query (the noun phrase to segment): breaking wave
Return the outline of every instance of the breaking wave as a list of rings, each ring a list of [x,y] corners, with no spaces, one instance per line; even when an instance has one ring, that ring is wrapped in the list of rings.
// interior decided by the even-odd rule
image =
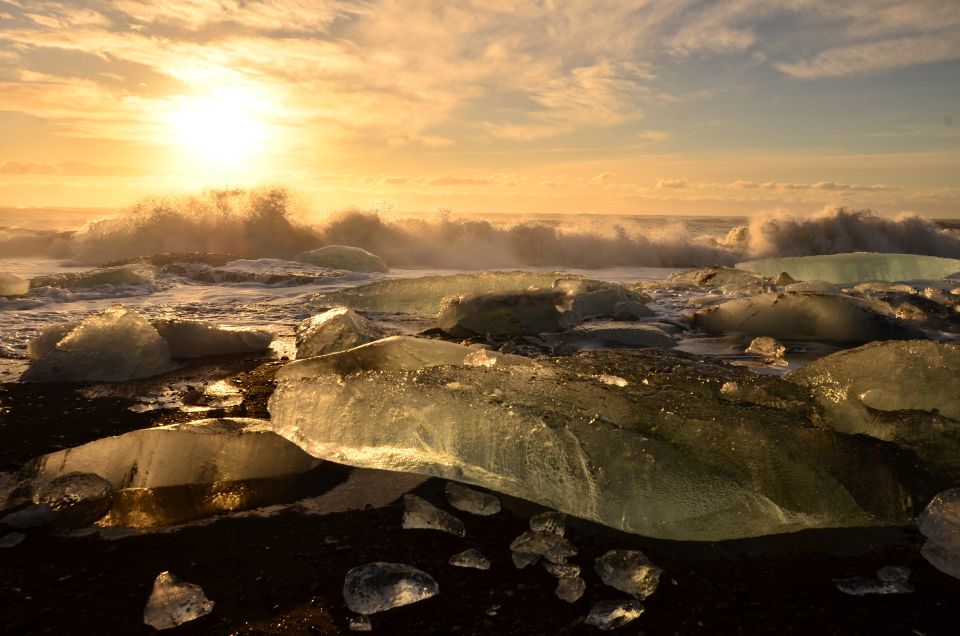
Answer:
[[[145,199],[117,218],[93,222],[76,234],[0,230],[0,253],[15,255],[31,254],[70,258],[78,263],[91,264],[168,252],[214,252],[242,258],[295,258],[300,252],[331,244],[359,246],[384,258],[391,267],[475,269],[534,266],[583,268],[613,266],[683,267],[733,263],[750,258],[815,255],[855,251],[868,251],[960,257],[960,234],[913,214],[890,219],[865,211],[830,208],[806,217],[774,212],[754,217],[749,224],[710,234],[697,233],[680,219],[655,225],[643,222],[644,217],[553,217],[560,220],[499,222],[443,215],[433,218],[395,218],[374,212],[355,210],[332,215],[315,224],[307,223],[304,207],[285,189],[217,190],[190,197]]]

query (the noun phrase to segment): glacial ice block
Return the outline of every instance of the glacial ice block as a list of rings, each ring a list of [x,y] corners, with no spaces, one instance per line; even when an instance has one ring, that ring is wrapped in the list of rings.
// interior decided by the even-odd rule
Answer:
[[[565,294],[561,290],[548,289],[544,290],[534,290],[518,293],[487,293],[449,296],[442,302],[438,314],[437,323],[440,329],[456,337],[468,337],[474,335],[514,336],[535,335],[544,332],[554,332],[565,328],[567,322],[557,306]]]
[[[315,456],[351,465],[426,474],[474,484],[638,534],[681,540],[718,540],[812,528],[905,523],[913,517],[912,501],[904,484],[912,463],[899,457],[897,449],[868,438],[842,435],[809,423],[802,389],[777,378],[756,376],[729,366],[662,350],[604,351],[535,362],[499,355],[493,365],[464,364],[477,350],[449,343],[423,342],[423,348],[442,347],[443,355],[408,355],[409,338],[384,340],[344,352],[287,364],[277,375],[278,387],[270,402],[271,428]],[[720,396],[721,385],[730,381],[762,388],[771,406],[730,401]],[[624,382],[608,383],[601,378],[616,376]],[[376,355],[364,355],[364,348],[376,347]]]
[[[268,348],[273,339],[273,334],[264,330],[223,328],[206,322],[194,320],[170,319],[151,321],[160,336],[167,342],[171,356],[179,358],[184,357],[200,357],[258,352]]]
[[[120,382],[157,375],[172,368],[169,347],[149,321],[137,312],[121,305],[114,305],[103,312],[88,317],[56,343],[54,347],[32,362],[20,379],[29,382]]]
[[[305,320],[298,325],[296,333],[297,358],[304,358],[332,353],[348,349],[383,338],[386,334],[378,325],[346,307],[337,307]]]
[[[0,296],[16,296],[26,294],[30,288],[30,281],[20,278],[8,273],[0,272]]]
[[[696,312],[692,317],[692,324],[711,333],[741,333],[753,336],[767,336],[780,339],[800,338],[845,343],[862,343],[877,340],[903,339],[922,337],[919,331],[895,318],[886,304],[842,295],[824,295],[788,292],[784,293],[768,293],[731,300],[720,305]]]
[[[954,478],[960,478],[960,460],[956,448],[960,433],[960,344],[925,340],[909,340],[871,343],[857,348],[831,354],[787,375],[788,380],[809,388],[823,412],[825,425],[843,433],[867,435],[909,448]]]
[[[777,258],[747,261],[736,264],[736,268],[768,276],[776,276],[781,272],[788,272],[795,280],[810,280],[817,279],[837,284],[853,284],[870,281],[889,281],[938,280],[960,272],[960,260],[925,255],[860,252],[829,255]]]
[[[389,268],[382,258],[358,247],[337,245],[330,245],[302,253],[297,257],[300,261],[327,268],[365,273],[382,272],[389,272]]]

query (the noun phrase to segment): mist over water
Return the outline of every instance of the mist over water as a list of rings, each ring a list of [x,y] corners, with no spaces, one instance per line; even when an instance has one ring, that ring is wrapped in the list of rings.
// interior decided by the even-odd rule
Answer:
[[[856,251],[868,251],[960,257],[960,234],[916,215],[884,218],[867,211],[828,209],[803,217],[774,212],[745,220],[731,217],[698,223],[681,217],[578,216],[553,216],[534,220],[505,216],[494,220],[441,214],[430,217],[402,218],[358,210],[339,213],[311,223],[297,199],[284,189],[209,191],[196,196],[173,198],[147,198],[114,218],[95,221],[77,232],[0,228],[0,254],[7,256],[42,256],[68,259],[76,263],[94,265],[108,261],[167,252],[214,252],[248,258],[295,258],[300,252],[330,244],[359,246],[381,256],[391,267],[477,269],[534,266],[581,268],[622,266],[679,267],[730,264],[749,258],[814,255]]]

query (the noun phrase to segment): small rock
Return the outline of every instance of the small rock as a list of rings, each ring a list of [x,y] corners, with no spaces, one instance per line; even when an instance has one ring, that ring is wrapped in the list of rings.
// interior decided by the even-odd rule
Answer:
[[[551,575],[559,579],[565,578],[578,577],[581,572],[580,566],[575,564],[558,564],[550,562],[545,562],[544,567]]]
[[[567,558],[576,555],[576,549],[566,539],[552,532],[536,531],[526,531],[511,543],[510,548],[514,553],[532,554],[542,556],[554,563],[565,563]]]
[[[566,515],[559,512],[552,511],[538,514],[531,518],[529,523],[531,531],[538,532],[549,532],[563,537],[565,533],[565,527]]]
[[[782,358],[786,351],[786,347],[774,338],[764,336],[760,336],[751,341],[745,352],[763,357],[768,360],[778,360]]]
[[[514,551],[512,554],[512,559],[514,564],[517,569],[522,569],[530,565],[534,564],[539,560],[540,556],[535,554],[519,552]]]

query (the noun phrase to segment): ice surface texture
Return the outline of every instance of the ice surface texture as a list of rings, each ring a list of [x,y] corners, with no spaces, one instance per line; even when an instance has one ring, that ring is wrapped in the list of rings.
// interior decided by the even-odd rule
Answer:
[[[918,527],[927,540],[921,551],[926,560],[940,570],[956,578],[960,578],[960,488],[955,488],[940,493],[934,497],[918,518]]]
[[[438,314],[438,327],[454,337],[467,337],[477,334],[483,335],[508,336],[534,335],[544,332],[559,331],[567,325],[565,317],[557,307],[565,294],[558,289],[528,291],[520,293],[490,293],[450,296],[442,301]]]
[[[912,519],[913,507],[900,476],[911,469],[893,448],[870,439],[839,434],[810,424],[806,391],[781,379],[756,376],[729,366],[660,350],[594,352],[538,362],[436,341],[394,337],[341,353],[290,363],[277,374],[278,387],[270,402],[271,428],[315,456],[352,465],[426,474],[478,485],[628,531],[662,538],[714,540],[824,527],[904,523]],[[763,404],[745,404],[722,397],[719,389],[730,380],[754,389]],[[616,376],[626,384],[605,382],[600,378]]]
[[[300,323],[296,331],[297,358],[306,358],[341,351],[383,338],[385,334],[379,326],[348,308],[338,307],[314,316]]]
[[[389,268],[382,258],[358,247],[335,245],[330,245],[302,253],[297,257],[300,261],[327,268],[365,273],[380,272],[389,272]]]
[[[782,272],[787,272],[796,280],[812,280],[816,279],[839,284],[843,283],[852,284],[869,281],[890,281],[935,280],[960,272],[960,260],[940,257],[909,254],[855,252],[829,255],[764,259],[737,263],[736,268],[768,276],[776,276]]]
[[[162,572],[156,579],[143,614],[144,623],[158,630],[170,629],[211,613],[215,603],[206,597],[201,587],[195,584],[185,582],[169,572]]]
[[[343,593],[346,604],[351,611],[361,614],[372,614],[427,599],[439,593],[439,589],[435,580],[427,573],[408,565],[396,563],[374,562],[351,569],[345,577]]]

